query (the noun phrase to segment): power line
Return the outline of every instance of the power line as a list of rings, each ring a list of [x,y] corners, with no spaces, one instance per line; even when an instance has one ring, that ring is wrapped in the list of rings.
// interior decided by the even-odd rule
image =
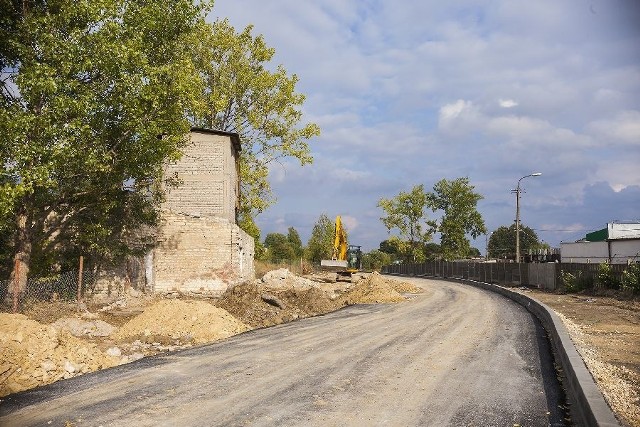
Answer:
[[[581,229],[575,230],[577,229],[570,230],[572,229],[533,229],[534,231],[551,232],[577,232],[594,231],[596,230]]]

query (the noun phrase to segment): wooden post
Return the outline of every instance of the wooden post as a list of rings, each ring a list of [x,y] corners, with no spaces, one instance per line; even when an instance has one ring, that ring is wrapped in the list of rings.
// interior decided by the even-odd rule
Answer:
[[[20,289],[19,283],[20,279],[20,263],[18,259],[16,259],[15,263],[15,267],[13,294],[13,313],[17,313],[18,311],[18,301]]]
[[[83,269],[83,257],[82,254],[79,258],[79,266],[78,281],[77,298],[77,302],[80,302],[82,299],[82,289]]]

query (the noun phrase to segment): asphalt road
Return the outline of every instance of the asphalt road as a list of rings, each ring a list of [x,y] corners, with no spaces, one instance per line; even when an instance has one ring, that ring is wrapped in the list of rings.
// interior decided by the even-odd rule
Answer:
[[[246,333],[221,342],[167,355],[143,359],[134,363],[56,383],[36,390],[11,396],[0,404],[0,425],[5,426],[89,426],[462,426],[536,426],[563,425],[562,394],[556,379],[544,330],[524,308],[503,297],[476,288],[449,282],[421,279],[408,279],[425,288],[425,292],[404,303],[354,306],[326,315]]]

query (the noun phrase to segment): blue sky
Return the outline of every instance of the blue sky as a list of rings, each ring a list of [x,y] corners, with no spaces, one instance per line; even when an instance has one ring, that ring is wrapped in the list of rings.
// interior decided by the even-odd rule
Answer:
[[[250,24],[276,51],[274,64],[281,64],[300,79],[297,89],[308,97],[303,108],[305,120],[319,124],[323,135],[310,141],[314,164],[302,167],[290,160],[272,166],[270,178],[278,202],[256,219],[264,237],[268,232],[286,232],[288,227],[295,226],[305,244],[320,214],[341,215],[348,231],[350,242],[371,251],[390,235],[379,219],[384,213],[376,206],[380,197],[392,197],[421,183],[429,190],[440,179],[467,176],[484,199],[477,205],[490,231],[515,220],[515,195],[511,193],[520,177],[539,171],[543,176],[522,180],[521,219],[524,224],[536,230],[542,239],[555,247],[562,241],[573,241],[613,220],[640,220],[640,3],[636,0],[499,0],[495,1],[325,0],[217,0],[210,18],[225,17],[239,30]],[[472,244],[484,251],[484,236]]]

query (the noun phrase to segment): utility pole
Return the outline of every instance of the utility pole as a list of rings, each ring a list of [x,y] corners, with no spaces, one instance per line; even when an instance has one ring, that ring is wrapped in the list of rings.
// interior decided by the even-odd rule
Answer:
[[[516,189],[511,191],[516,193],[516,262],[519,263],[520,261],[520,197],[521,189],[520,185],[522,180],[528,177],[537,177],[543,174],[539,172],[537,172],[521,177],[518,181]]]

